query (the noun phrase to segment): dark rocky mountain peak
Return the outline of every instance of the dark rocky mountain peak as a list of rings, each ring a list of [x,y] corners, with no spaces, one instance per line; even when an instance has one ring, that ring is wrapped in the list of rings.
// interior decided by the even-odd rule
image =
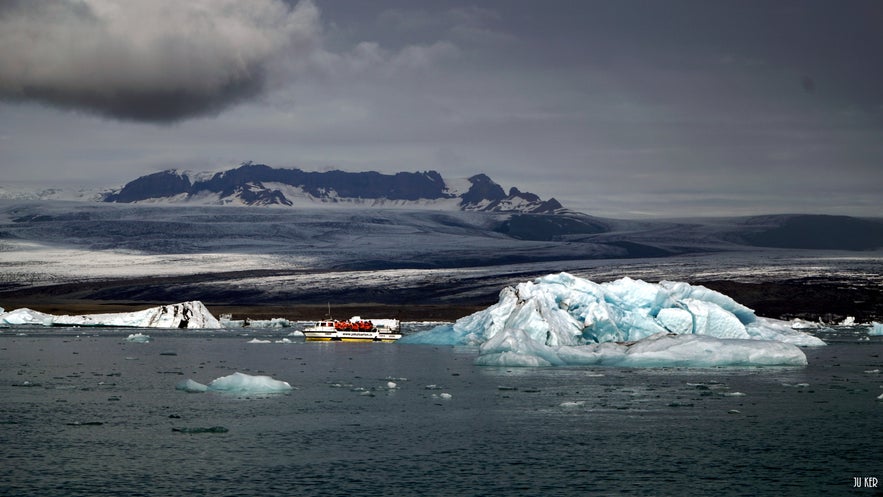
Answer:
[[[465,208],[476,207],[489,202],[498,201],[506,198],[506,194],[501,186],[493,181],[486,175],[481,173],[468,178],[471,185],[468,191],[461,195],[461,200],[460,205]]]
[[[189,192],[192,186],[188,177],[173,170],[166,170],[138,178],[128,183],[117,193],[106,196],[104,201],[111,202],[128,203],[153,198],[171,197]]]

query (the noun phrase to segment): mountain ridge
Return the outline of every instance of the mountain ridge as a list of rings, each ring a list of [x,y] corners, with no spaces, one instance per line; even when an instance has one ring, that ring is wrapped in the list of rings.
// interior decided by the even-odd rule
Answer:
[[[557,213],[565,208],[555,199],[543,200],[537,195],[512,187],[507,194],[502,187],[485,174],[479,173],[467,179],[469,187],[466,191],[458,191],[436,171],[384,173],[374,171],[360,172],[348,172],[337,170],[322,172],[312,172],[294,168],[275,168],[262,164],[247,162],[235,168],[215,173],[209,177],[171,169],[143,176],[129,182],[118,191],[107,193],[102,201],[116,203],[165,202],[197,202],[205,204],[230,204],[254,206],[277,206],[288,207],[310,203],[334,204],[341,203],[383,203],[388,202],[411,205],[429,202],[433,204],[448,204],[460,210],[469,211],[533,213]]]

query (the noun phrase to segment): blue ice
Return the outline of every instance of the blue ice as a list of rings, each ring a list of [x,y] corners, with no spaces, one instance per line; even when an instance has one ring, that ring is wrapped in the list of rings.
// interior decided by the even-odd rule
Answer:
[[[480,346],[477,364],[509,366],[535,366],[596,364],[630,366],[699,366],[804,365],[807,359],[798,346],[817,346],[825,343],[811,335],[791,329],[790,323],[756,316],[753,310],[718,292],[688,283],[663,281],[657,284],[626,278],[600,284],[565,273],[558,273],[503,289],[496,304],[453,323],[402,338],[401,343]]]

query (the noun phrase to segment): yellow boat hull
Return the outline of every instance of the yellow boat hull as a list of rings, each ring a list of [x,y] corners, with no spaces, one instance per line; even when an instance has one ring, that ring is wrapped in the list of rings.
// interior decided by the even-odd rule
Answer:
[[[343,342],[382,342],[389,343],[394,342],[398,339],[378,339],[376,340],[372,338],[341,338],[319,337],[306,337],[304,341],[319,341],[326,342],[330,341]]]

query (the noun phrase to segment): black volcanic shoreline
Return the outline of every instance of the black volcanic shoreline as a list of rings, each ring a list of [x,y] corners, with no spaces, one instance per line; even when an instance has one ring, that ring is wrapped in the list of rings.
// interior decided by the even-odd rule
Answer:
[[[841,282],[829,283],[793,280],[782,282],[768,282],[748,283],[729,281],[710,281],[698,283],[727,295],[739,302],[755,310],[757,315],[782,319],[798,318],[829,323],[839,322],[849,316],[855,317],[858,322],[880,321],[883,317],[883,289],[877,286],[867,285],[845,285]]]
[[[266,319],[279,317],[294,320],[310,320],[324,317],[330,305],[335,316],[363,315],[378,317],[394,317],[409,321],[451,321],[483,309],[496,302],[499,291],[508,284],[533,278],[538,275],[509,275],[510,283],[492,278],[459,281],[457,285],[429,281],[393,288],[363,287],[343,290],[299,289],[270,295],[208,284],[236,276],[260,277],[278,273],[271,270],[170,277],[146,277],[116,280],[105,280],[0,290],[0,305],[8,310],[23,307],[54,314],[72,314],[128,312],[153,306],[191,300],[200,300],[215,314],[233,314],[234,319]],[[883,289],[873,284],[847,284],[842,281],[826,281],[823,277],[772,282],[748,282],[725,280],[691,281],[722,293],[751,308],[760,316],[783,319],[798,318],[835,324],[852,315],[859,322],[883,321]]]

